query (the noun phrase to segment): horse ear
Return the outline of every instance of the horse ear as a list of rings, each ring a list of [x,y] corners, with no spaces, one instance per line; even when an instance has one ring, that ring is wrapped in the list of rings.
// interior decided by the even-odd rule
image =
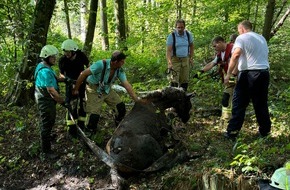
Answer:
[[[189,99],[190,98],[195,96],[195,93],[186,93],[186,95]]]

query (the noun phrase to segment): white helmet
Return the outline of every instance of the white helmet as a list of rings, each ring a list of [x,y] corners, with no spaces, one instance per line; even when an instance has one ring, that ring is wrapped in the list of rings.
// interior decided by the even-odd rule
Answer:
[[[61,49],[64,51],[76,51],[78,50],[78,46],[76,42],[71,39],[69,39],[65,40],[62,44]]]
[[[42,58],[46,58],[50,56],[56,55],[58,54],[58,50],[55,46],[51,45],[46,45],[41,49],[40,56]]]
[[[276,170],[275,171],[271,178],[271,182],[270,184],[271,186],[279,189],[286,190],[286,180],[288,180],[288,178],[286,174],[286,168],[282,167],[284,168],[280,168]]]

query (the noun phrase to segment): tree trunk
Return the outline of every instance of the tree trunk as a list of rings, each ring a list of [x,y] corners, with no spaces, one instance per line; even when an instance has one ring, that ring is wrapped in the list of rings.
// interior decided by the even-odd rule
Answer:
[[[117,41],[116,48],[122,50],[127,50],[126,39],[126,30],[125,17],[124,0],[115,0],[115,7],[116,25],[117,25],[116,30]]]
[[[92,45],[94,37],[94,33],[96,25],[96,21],[98,5],[98,0],[91,0],[90,7],[89,19],[88,24],[86,36],[85,42],[83,50],[85,54],[89,57],[90,53],[91,53]]]
[[[64,0],[64,10],[66,18],[67,29],[68,33],[68,38],[71,39],[72,38],[70,25],[69,12],[67,2],[67,0]]]
[[[80,25],[81,29],[80,27],[81,35],[81,39],[84,43],[86,36],[86,19],[85,19],[87,8],[86,0],[80,0]]]
[[[11,89],[5,100],[13,105],[22,106],[26,105],[31,102],[34,89],[28,86],[31,82],[34,70],[36,66],[38,57],[41,49],[46,43],[47,38],[47,34],[50,22],[56,2],[56,0],[38,0],[35,8],[33,21],[30,34],[27,41],[28,41],[22,62],[19,69],[18,73],[16,74],[14,84]]]
[[[271,36],[271,32],[272,24],[274,16],[275,2],[275,0],[268,0],[267,8],[266,9],[264,25],[263,30],[263,34],[261,34],[265,37],[266,41],[270,41],[269,40]]]
[[[100,15],[101,24],[102,38],[102,50],[108,50],[109,48],[108,30],[107,15],[107,9],[106,0],[101,0],[100,5],[100,12],[101,10]]]

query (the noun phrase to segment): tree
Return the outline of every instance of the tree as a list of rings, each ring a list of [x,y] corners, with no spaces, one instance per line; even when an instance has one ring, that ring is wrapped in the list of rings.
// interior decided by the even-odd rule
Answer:
[[[275,0],[268,0],[268,2],[266,10],[264,24],[263,31],[263,35],[268,42],[271,36],[271,32],[272,26],[274,15],[275,4],[276,4]]]
[[[72,38],[70,25],[69,12],[68,5],[67,4],[67,0],[64,0],[64,10],[66,17],[66,21],[68,33],[68,38],[71,39]]]
[[[85,42],[83,50],[87,56],[89,56],[92,48],[92,43],[93,41],[95,28],[96,24],[96,20],[98,5],[98,0],[91,0],[90,7],[90,11],[88,24],[87,31],[86,35]]]
[[[107,7],[106,0],[101,0],[100,3],[100,17],[101,23],[102,39],[102,50],[108,50],[109,48],[108,30],[107,15]]]
[[[6,102],[8,101],[14,105],[22,106],[27,104],[31,98],[33,88],[27,88],[27,86],[31,80],[37,61],[39,53],[41,49],[46,43],[48,30],[50,22],[56,2],[56,0],[38,0],[35,7],[33,22],[32,23],[30,35],[28,37],[27,41],[28,41],[19,71],[16,73],[14,85],[10,88],[11,92],[6,96]]]
[[[124,0],[115,0],[115,8],[116,26],[116,38],[117,42],[116,46],[117,49],[126,50],[128,49],[126,43],[126,32],[125,15]]]

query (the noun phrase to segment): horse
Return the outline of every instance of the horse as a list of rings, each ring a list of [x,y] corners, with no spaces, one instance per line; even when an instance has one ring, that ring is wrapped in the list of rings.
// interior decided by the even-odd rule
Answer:
[[[170,87],[165,87],[164,89],[152,91],[142,97],[142,103],[136,102],[130,111],[119,124],[106,146],[106,150],[116,163],[121,163],[116,168],[119,173],[129,173],[139,171],[148,171],[148,168],[167,153],[168,149],[165,144],[168,133],[172,132],[172,127],[168,122],[165,112],[165,109],[172,108],[183,123],[186,123],[190,118],[190,110],[192,106],[190,99],[193,94],[186,93],[182,88]]]

